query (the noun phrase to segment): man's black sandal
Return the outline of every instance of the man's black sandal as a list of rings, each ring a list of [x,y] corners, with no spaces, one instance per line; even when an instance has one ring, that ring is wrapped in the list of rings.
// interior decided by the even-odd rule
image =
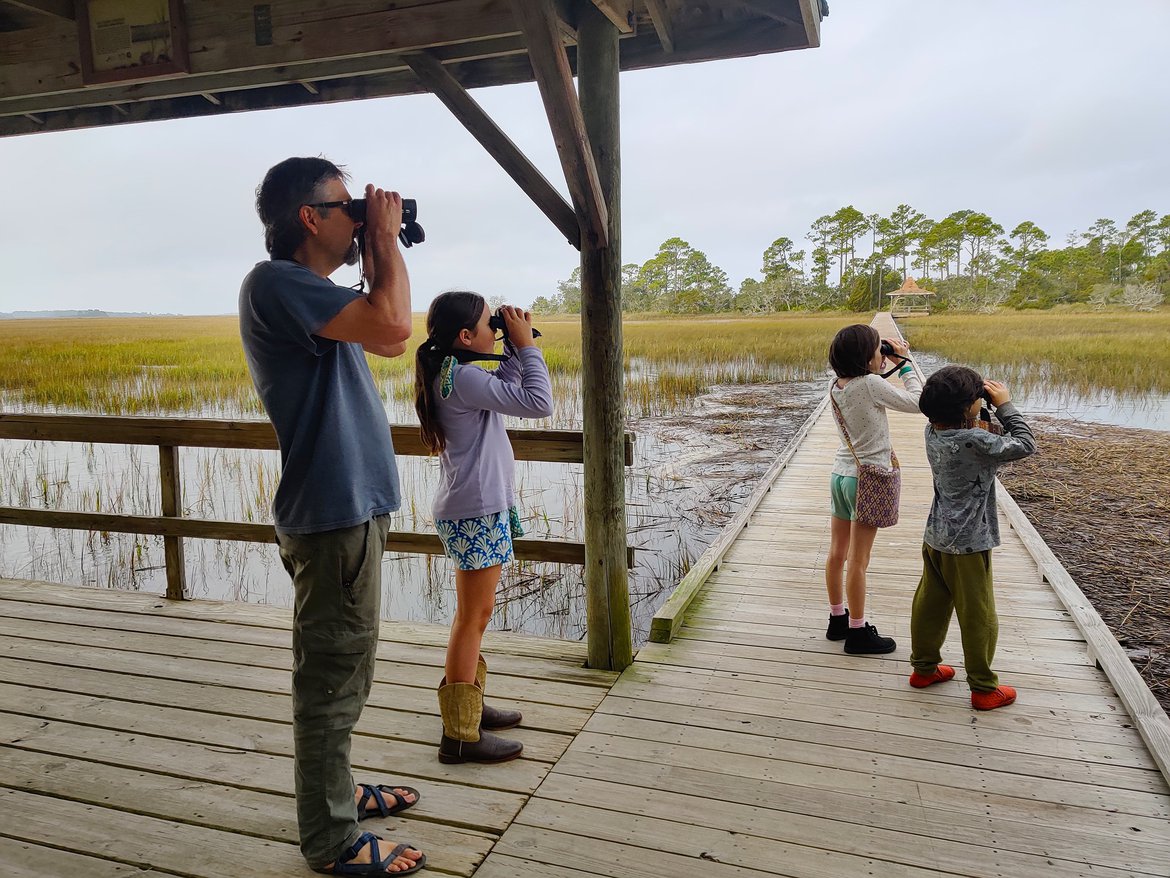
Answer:
[[[420,800],[420,795],[416,789],[403,785],[392,785],[382,784],[376,786],[362,783],[359,787],[363,793],[357,807],[359,820],[375,817],[386,817],[394,815],[406,810],[416,804]],[[412,802],[407,799],[395,790],[403,790],[415,797]],[[388,805],[384,794],[388,794],[394,801],[394,805]],[[371,801],[376,805],[377,811],[367,809]]]

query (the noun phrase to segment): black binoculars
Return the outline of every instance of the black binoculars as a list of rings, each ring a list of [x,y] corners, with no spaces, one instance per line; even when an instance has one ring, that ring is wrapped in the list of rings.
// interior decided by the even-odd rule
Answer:
[[[880,352],[887,357],[896,357],[903,360],[905,359],[901,355],[897,354],[893,347],[888,342],[883,340],[880,345]]]
[[[506,323],[502,313],[502,308],[498,308],[489,318],[489,328],[494,332],[504,333],[503,339],[507,341],[507,332]],[[534,338],[541,338],[541,333],[534,328],[532,333]]]
[[[409,248],[415,244],[425,242],[425,233],[422,227],[417,223],[417,203],[415,199],[402,198],[402,227],[399,233],[398,237],[403,246]],[[363,198],[351,199],[345,207],[346,212],[350,219],[356,222],[366,222],[367,200]]]

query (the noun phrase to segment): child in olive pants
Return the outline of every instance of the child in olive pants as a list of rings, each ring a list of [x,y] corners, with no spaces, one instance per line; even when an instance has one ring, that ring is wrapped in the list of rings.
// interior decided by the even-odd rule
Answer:
[[[922,688],[954,678],[954,668],[941,663],[941,651],[953,611],[958,618],[972,707],[987,710],[1010,705],[1017,695],[1011,686],[1001,686],[991,666],[999,633],[993,588],[991,550],[1000,544],[994,484],[999,463],[1031,456],[1036,447],[1033,434],[1013,405],[1005,385],[985,380],[971,368],[948,365],[931,376],[924,386],[918,406],[931,422],[926,429],[926,449],[934,484],[934,497],[926,526],[923,549],[923,573],[913,601],[911,621],[911,687]],[[1000,434],[979,418],[984,398],[991,402],[1004,431]]]

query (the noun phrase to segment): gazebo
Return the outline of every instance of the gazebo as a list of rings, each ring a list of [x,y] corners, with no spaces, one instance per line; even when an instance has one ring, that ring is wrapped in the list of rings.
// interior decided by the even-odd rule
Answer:
[[[891,317],[900,318],[907,318],[917,316],[925,316],[931,314],[930,297],[936,296],[934,292],[920,288],[913,277],[907,277],[899,289],[888,294]]]
[[[426,92],[434,92],[581,254],[583,359],[585,530],[589,665],[598,668],[624,668],[632,659],[627,580],[624,467],[624,405],[621,313],[619,71],[818,47],[826,0],[384,0],[293,0],[281,3],[255,3],[238,0],[0,0],[0,137]],[[571,204],[549,183],[468,93],[469,88],[537,81],[570,194]]]

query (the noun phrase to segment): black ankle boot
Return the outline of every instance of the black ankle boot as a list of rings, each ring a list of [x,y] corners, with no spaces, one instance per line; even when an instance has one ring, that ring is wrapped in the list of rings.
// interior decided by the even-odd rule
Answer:
[[[845,639],[844,649],[846,653],[855,655],[870,654],[886,654],[892,652],[896,649],[896,642],[891,638],[881,636],[872,624],[867,623],[861,628],[850,628]]]
[[[838,641],[846,639],[849,631],[848,625],[849,615],[848,609],[844,614],[839,616],[834,615],[830,615],[826,634],[826,638],[831,641]]]

